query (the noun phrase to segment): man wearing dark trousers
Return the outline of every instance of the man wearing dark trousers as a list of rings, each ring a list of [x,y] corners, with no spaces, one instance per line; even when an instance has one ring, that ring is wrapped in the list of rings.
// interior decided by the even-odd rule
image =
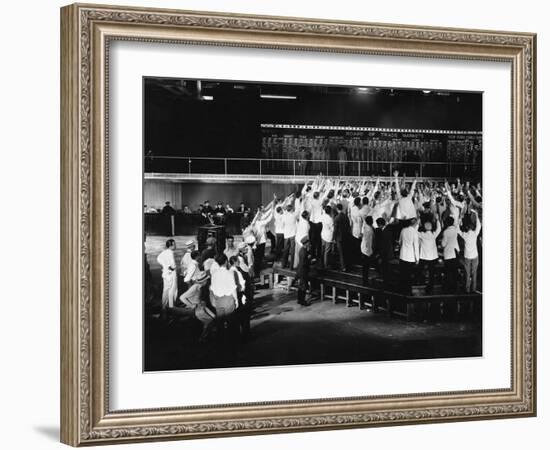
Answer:
[[[369,268],[370,268],[374,251],[374,237],[373,220],[372,216],[367,216],[362,226],[361,250],[362,264],[362,281],[364,286],[368,286],[369,282]]]
[[[345,272],[347,269],[347,260],[348,256],[347,247],[350,236],[350,224],[348,216],[343,212],[343,205],[339,203],[336,208],[338,213],[334,219],[334,239],[339,258],[340,270]]]
[[[304,236],[301,241],[302,246],[298,255],[298,265],[296,271],[296,277],[298,288],[298,304],[305,306],[309,306],[311,304],[306,299],[306,294],[308,286],[311,266],[314,261],[311,253],[312,247],[308,236]]]
[[[415,266],[419,261],[419,238],[417,230],[417,222],[416,218],[412,218],[405,221],[405,225],[401,231],[399,242],[400,248],[399,260],[403,293],[406,295],[412,295],[412,277],[414,272]]]
[[[387,226],[384,218],[379,218],[376,220],[377,226],[375,233],[374,241],[375,243],[375,252],[380,262],[379,267],[379,271],[383,281],[384,287],[387,288],[389,284],[390,273],[390,261],[394,259],[393,236],[392,230]]]

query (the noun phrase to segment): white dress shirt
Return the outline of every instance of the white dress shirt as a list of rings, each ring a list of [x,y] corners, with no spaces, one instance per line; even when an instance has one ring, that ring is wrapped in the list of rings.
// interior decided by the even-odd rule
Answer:
[[[397,219],[408,219],[416,217],[417,213],[416,208],[412,200],[413,192],[412,192],[407,196],[399,199],[398,204]]]
[[[332,217],[324,212],[321,216],[322,229],[321,230],[321,239],[326,242],[333,242],[334,225],[334,221]]]
[[[213,294],[218,297],[229,296],[236,296],[236,285],[234,276],[232,272],[225,267],[219,267],[218,269],[211,273],[211,284],[210,288]]]
[[[419,259],[419,237],[416,228],[412,226],[409,226],[402,229],[400,236],[400,248],[399,259],[408,262],[417,262]]]
[[[373,253],[374,231],[373,226],[371,226],[364,222],[362,229],[361,252],[365,255],[370,257]]]
[[[458,235],[460,235],[465,242],[464,253],[464,257],[467,259],[474,259],[478,257],[477,240],[479,233],[481,229],[481,223],[478,217],[476,221],[476,226],[475,230],[470,230],[466,232],[458,231]]]
[[[284,224],[283,220],[284,212],[278,213],[277,212],[274,214],[275,234],[284,234]]]
[[[184,278],[184,282],[188,283],[193,280],[195,280],[198,276],[200,272],[198,268],[198,264],[195,260],[191,259],[191,261],[187,266],[187,267]]]
[[[297,242],[297,244],[301,246],[301,241],[304,237],[309,235],[310,225],[309,221],[305,219],[302,217],[300,217],[299,222],[298,220],[295,238]]]
[[[187,275],[188,268],[191,263],[192,259],[191,258],[191,252],[187,251],[183,256],[181,260],[180,266],[181,268],[181,272],[184,277]]]
[[[297,212],[293,212],[285,211],[283,214],[283,230],[284,238],[286,239],[294,237],[296,235],[297,223]]]
[[[439,221],[437,221],[436,227],[435,231],[425,231],[419,232],[420,255],[420,259],[430,261],[438,259],[438,254],[436,240],[441,231],[441,227]]]
[[[165,249],[158,255],[157,259],[158,263],[162,266],[162,275],[164,276],[167,274],[172,272],[174,270],[170,270],[170,267],[175,270],[176,266],[173,250],[169,249]]]
[[[458,237],[457,228],[453,225],[446,228],[443,233],[442,243],[443,251],[443,256],[445,260],[457,258],[455,251],[459,251],[459,248],[457,236]]]
[[[258,238],[258,244],[265,244],[267,240],[266,232],[267,233],[266,227],[271,220],[272,216],[272,210],[263,218],[257,220],[254,227],[255,229],[255,233]]]
[[[311,197],[309,201],[309,203],[311,215],[310,219],[312,223],[316,223],[316,224],[321,222],[321,217],[323,212],[322,205],[322,200],[320,196],[318,199]]]
[[[351,227],[352,234],[354,238],[359,239],[361,236],[362,225],[363,221],[360,212],[362,211],[355,205],[351,207],[350,215]]]
[[[245,289],[245,281],[242,275],[238,269],[236,267],[232,266],[229,270],[233,275],[234,278],[235,276],[235,272],[237,275],[237,277],[239,285],[241,291],[244,291]]]

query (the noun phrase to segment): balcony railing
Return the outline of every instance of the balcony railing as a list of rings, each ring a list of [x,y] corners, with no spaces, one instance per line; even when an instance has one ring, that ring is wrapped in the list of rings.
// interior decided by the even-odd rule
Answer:
[[[249,175],[293,176],[293,177],[322,175],[326,176],[357,177],[376,175],[383,176],[391,176],[395,169],[410,176],[417,174],[421,177],[448,178],[453,177],[472,177],[479,178],[481,174],[481,165],[468,162],[444,161],[446,162],[421,161],[339,160],[289,159],[233,158],[197,157],[146,156],[144,163],[145,173],[178,173],[190,175]]]

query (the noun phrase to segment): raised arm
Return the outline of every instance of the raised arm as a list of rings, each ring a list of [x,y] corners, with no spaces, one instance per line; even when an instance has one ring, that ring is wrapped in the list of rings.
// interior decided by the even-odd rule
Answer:
[[[398,171],[394,171],[394,178],[396,193],[396,197],[398,200],[401,199],[401,196],[399,182],[398,177],[399,173]]]
[[[481,230],[482,225],[481,222],[480,218],[477,212],[475,211],[472,212],[476,215],[476,227],[474,231],[475,231],[475,235],[478,236]]]
[[[437,238],[441,232],[441,224],[440,219],[438,216],[436,219],[436,228],[434,232],[434,236]]]
[[[483,206],[478,202],[477,202],[475,198],[471,192],[472,191],[468,190],[468,196],[470,199],[471,204],[476,208],[480,209]]]
[[[417,178],[415,178],[412,185],[409,193],[408,194],[408,198],[412,198],[412,197],[414,194],[416,188],[417,182]]]

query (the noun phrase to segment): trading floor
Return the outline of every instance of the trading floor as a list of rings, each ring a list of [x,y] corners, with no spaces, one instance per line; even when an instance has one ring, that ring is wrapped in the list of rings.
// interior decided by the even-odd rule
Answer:
[[[352,304],[315,299],[308,308],[297,304],[295,291],[277,285],[257,289],[251,321],[251,338],[245,342],[218,341],[215,337],[202,343],[198,340],[202,326],[186,308],[174,308],[168,321],[161,320],[155,304],[145,301],[145,371],[229,367],[352,362],[427,358],[478,357],[482,355],[481,310],[473,317],[469,315],[439,315],[418,321],[408,321],[400,317],[394,317]],[[145,248],[154,282],[160,283],[160,268],[155,258],[163,247],[166,237],[148,235]],[[177,244],[182,244],[188,237],[180,236],[176,238]],[[176,260],[181,257],[180,251],[176,250]]]

